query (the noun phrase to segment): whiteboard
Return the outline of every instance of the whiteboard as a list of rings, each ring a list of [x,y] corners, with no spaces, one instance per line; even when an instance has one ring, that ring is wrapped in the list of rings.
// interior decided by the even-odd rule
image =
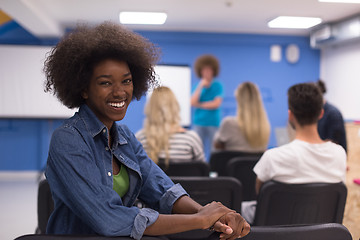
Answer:
[[[43,72],[43,67],[46,55],[52,48],[49,46],[30,46],[8,45],[0,45],[0,118],[68,118],[72,116],[77,109],[69,109],[65,106],[54,96],[50,93],[44,93],[44,87],[45,75]],[[186,126],[190,126],[190,98],[191,72],[190,67],[186,66],[156,65],[155,71],[162,85],[170,87],[174,92],[181,106],[181,113],[182,123]]]
[[[190,100],[191,96],[191,68],[188,66],[163,65],[162,65],[156,65],[155,68],[155,72],[158,76],[159,81],[161,86],[165,86],[170,88],[173,92],[179,103],[180,107],[180,111],[181,125],[187,127],[191,125],[191,104]],[[147,101],[151,95],[152,91],[150,89],[147,95]]]
[[[0,117],[13,118],[67,118],[73,115],[76,109],[71,110],[64,106],[50,93],[44,93],[44,87],[45,75],[42,71],[46,54],[52,47],[34,46],[21,46],[1,45],[0,50]]]

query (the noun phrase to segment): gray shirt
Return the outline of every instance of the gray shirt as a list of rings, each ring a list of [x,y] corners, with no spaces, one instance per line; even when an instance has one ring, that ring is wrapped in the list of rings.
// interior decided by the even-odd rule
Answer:
[[[229,117],[225,117],[222,121],[219,129],[216,133],[214,137],[214,141],[218,141],[224,143],[225,145],[225,150],[228,151],[232,151],[255,152],[262,152],[266,150],[266,147],[261,147],[253,148],[247,141],[244,135],[240,129],[237,118],[234,116],[227,116]]]

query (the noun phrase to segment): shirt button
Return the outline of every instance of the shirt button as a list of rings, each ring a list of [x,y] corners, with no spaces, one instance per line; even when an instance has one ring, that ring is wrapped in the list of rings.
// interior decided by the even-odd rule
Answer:
[[[109,170],[108,175],[110,177],[112,175],[110,171]]]
[[[108,151],[110,149],[107,147],[105,147],[105,150]]]
[[[106,129],[103,129],[102,133],[103,131],[104,135],[106,133]]]

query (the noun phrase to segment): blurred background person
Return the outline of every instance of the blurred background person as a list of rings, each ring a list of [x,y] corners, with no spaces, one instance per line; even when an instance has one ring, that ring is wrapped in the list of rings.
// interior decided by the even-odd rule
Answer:
[[[318,131],[321,139],[325,140],[329,140],[335,143],[341,145],[347,152],[347,144],[345,127],[343,117],[340,111],[333,105],[328,102],[324,96],[324,112],[323,117],[319,120],[318,125]],[[323,95],[325,94],[327,90],[324,82],[320,78],[316,83]]]
[[[180,106],[174,94],[170,88],[166,87],[157,87],[153,92],[148,102],[145,107],[145,113],[144,128],[137,132],[136,135],[137,139],[141,142],[149,157],[162,168],[168,166],[169,162],[200,161],[205,161],[203,145],[199,136],[195,131],[183,129],[180,124]]]
[[[237,101],[237,116],[227,116],[222,121],[219,129],[216,133],[214,139],[214,147],[218,150],[250,152],[263,152],[267,149],[270,133],[270,125],[266,111],[263,105],[262,98],[257,86],[251,82],[244,82],[238,86],[235,92],[235,96]]]
[[[253,169],[257,177],[255,185],[256,193],[259,194],[262,184],[271,180],[283,183],[292,184],[323,183],[331,183],[346,182],[346,152],[341,146],[330,141],[325,141],[320,138],[317,129],[318,120],[323,116],[323,97],[318,87],[312,83],[302,83],[291,86],[288,90],[288,121],[295,130],[295,139],[289,143],[278,147],[267,150],[262,156]],[[253,223],[256,206],[256,201],[242,201],[242,213],[244,217],[249,223]]]
[[[195,88],[191,97],[191,105],[195,108],[193,122],[193,128],[198,134],[203,142],[206,159],[210,158],[209,157],[212,146],[213,138],[220,124],[221,118],[221,111],[220,107],[223,99],[223,87],[221,83],[213,78],[218,76],[220,67],[218,59],[211,55],[203,55],[196,59],[194,67],[196,74],[200,79],[200,81]]]

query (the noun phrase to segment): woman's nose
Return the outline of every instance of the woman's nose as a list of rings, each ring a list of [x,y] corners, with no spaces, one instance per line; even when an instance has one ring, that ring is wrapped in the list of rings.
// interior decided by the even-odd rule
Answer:
[[[125,92],[123,86],[120,84],[114,84],[113,91],[113,96],[123,96],[121,95],[125,94]]]

